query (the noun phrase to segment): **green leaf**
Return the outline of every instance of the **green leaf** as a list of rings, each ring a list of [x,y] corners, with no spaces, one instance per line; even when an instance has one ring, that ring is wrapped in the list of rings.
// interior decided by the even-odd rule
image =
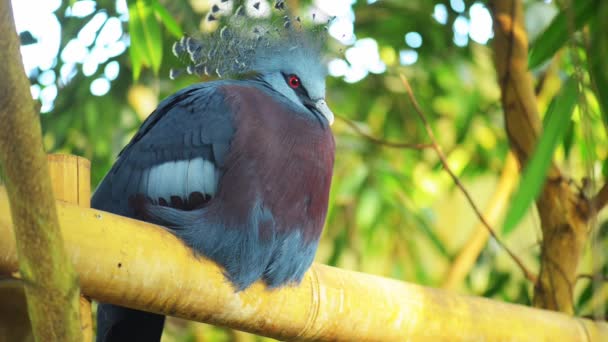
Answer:
[[[566,131],[564,135],[564,138],[562,142],[566,159],[568,159],[570,155],[571,150],[575,140],[575,122],[571,119],[570,122],[567,127]]]
[[[146,0],[137,0],[137,8],[142,20],[142,24],[145,40],[145,47],[149,56],[152,69],[156,73],[159,71],[162,60],[162,39],[160,26],[155,16],[150,2]]]
[[[180,39],[183,35],[183,32],[179,24],[175,20],[165,7],[157,1],[153,1],[152,6],[156,15],[159,17],[167,29],[168,32],[176,38]]]
[[[382,200],[380,195],[376,189],[370,187],[362,189],[357,205],[357,211],[355,217],[355,221],[358,227],[371,234],[371,229],[373,224],[376,220],[380,212]]]
[[[433,230],[433,229],[427,222],[422,215],[415,214],[413,218],[417,223],[413,226],[418,229],[429,239],[431,243],[441,255],[449,259],[451,256],[449,252],[437,234]]]
[[[145,38],[141,19],[137,9],[136,2],[130,2],[128,7],[129,11],[129,26],[130,44],[129,51],[132,67],[133,77],[136,81],[139,78],[143,65],[150,65],[149,58],[143,45]]]
[[[135,81],[137,81],[140,77],[143,64],[145,64],[142,57],[134,47],[132,43],[130,49],[129,47],[129,52],[132,68],[132,76]]]
[[[591,299],[593,295],[593,282],[585,278],[586,284],[584,289],[581,293],[579,297],[576,302],[576,311],[577,315],[582,313],[582,309],[588,304]]]
[[[328,265],[333,266],[337,266],[340,259],[347,246],[348,240],[347,230],[343,229],[340,233],[334,240],[334,247],[331,255],[327,262]]]
[[[508,272],[493,271],[490,276],[489,283],[487,289],[483,292],[482,296],[490,298],[493,297],[503,291],[508,284],[511,276]]]
[[[150,0],[137,0],[129,4],[129,27],[131,39],[131,55],[133,66],[134,79],[137,79],[141,70],[142,65],[150,66],[156,74],[160,68],[162,60],[162,38],[160,28],[153,11]]]
[[[517,295],[512,302],[515,303],[527,306],[531,306],[532,304],[532,299],[530,296],[527,282],[520,282],[518,287],[518,291],[519,290]]]
[[[608,37],[605,26],[607,24],[603,21],[608,17],[608,2],[604,1],[599,4],[598,12],[590,26],[590,33],[591,41],[588,47],[588,56],[589,72],[593,85],[593,90],[600,105],[604,126],[608,128],[608,69],[605,64],[608,59]]]
[[[569,8],[562,10],[553,20],[544,32],[538,38],[534,43],[530,51],[528,64],[530,69],[537,67],[556,53],[566,42],[570,37],[571,31],[577,31],[590,19],[597,10],[598,0],[580,0],[571,2],[574,4],[574,27],[572,27],[569,21],[571,16]]]
[[[550,104],[543,123],[543,132],[534,151],[523,172],[523,175],[518,188],[512,199],[511,204],[507,212],[503,229],[503,234],[507,234],[511,232],[524,215],[530,205],[536,198],[545,182],[546,173],[551,164],[553,153],[558,143],[560,142],[570,123],[571,116],[578,97],[578,87],[577,82],[574,78],[570,78],[564,85],[561,92]]]

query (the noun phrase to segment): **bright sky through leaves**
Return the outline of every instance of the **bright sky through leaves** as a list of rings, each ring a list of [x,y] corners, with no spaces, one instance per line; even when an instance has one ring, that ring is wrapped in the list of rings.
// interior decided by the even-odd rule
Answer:
[[[58,91],[57,85],[66,84],[77,72],[81,72],[86,76],[93,76],[99,67],[110,59],[124,53],[128,46],[128,39],[122,30],[122,22],[128,20],[126,0],[117,0],[117,10],[119,17],[110,18],[103,12],[97,14],[82,28],[77,37],[68,42],[60,57],[65,64],[58,75],[49,70],[54,64],[58,53],[61,30],[61,26],[53,12],[61,5],[59,0],[41,2],[34,0],[13,1],[16,23],[18,32],[29,31],[39,41],[35,44],[22,47],[25,70],[31,75],[38,68],[43,71],[38,75],[40,85],[33,85],[31,89],[33,97],[42,100],[42,113],[52,110],[53,103]],[[347,46],[344,55],[345,59],[334,59],[329,64],[330,76],[343,77],[346,82],[357,82],[363,79],[370,73],[383,73],[387,68],[379,53],[380,48],[375,40],[369,37],[357,38],[354,31],[355,14],[352,8],[355,0],[315,0],[310,11],[318,13],[317,20],[325,20],[332,16],[337,16],[329,28],[330,35]],[[462,0],[450,0],[450,9],[439,3],[429,15],[442,25],[447,23],[449,10],[460,14],[453,23],[454,43],[459,46],[467,46],[469,39],[484,45],[492,36],[492,20],[486,7],[480,3],[475,3],[467,10]],[[411,65],[417,62],[420,56],[418,50],[424,45],[424,37],[417,32],[404,32],[404,47],[397,47],[401,65]],[[114,63],[107,66],[102,75],[92,82],[90,90],[93,95],[102,96],[106,94],[120,71],[118,63]],[[67,11],[71,16],[83,17],[95,12],[96,1],[82,0],[77,2]]]

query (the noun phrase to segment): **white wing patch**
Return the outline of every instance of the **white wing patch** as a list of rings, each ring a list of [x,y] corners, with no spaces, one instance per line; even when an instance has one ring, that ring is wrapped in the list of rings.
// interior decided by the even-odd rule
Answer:
[[[162,198],[169,202],[171,196],[178,196],[186,201],[191,193],[198,192],[214,197],[219,177],[219,172],[213,163],[202,158],[196,158],[191,160],[184,160],[164,163],[153,167],[143,173],[140,185],[140,191],[155,200]]]
[[[204,182],[204,189],[203,193],[208,194],[212,196],[215,194],[217,185],[215,181],[215,177],[216,171],[215,167],[212,163],[208,161],[203,161],[202,173],[206,176],[202,178]],[[198,173],[195,169],[194,171]]]

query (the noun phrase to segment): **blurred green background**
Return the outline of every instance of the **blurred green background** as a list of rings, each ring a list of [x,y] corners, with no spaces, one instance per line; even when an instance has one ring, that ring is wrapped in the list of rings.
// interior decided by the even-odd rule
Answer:
[[[338,118],[333,128],[337,143],[336,160],[328,219],[317,257],[317,262],[441,288],[457,255],[476,239],[478,219],[441,165],[437,154],[431,149],[392,148],[376,143],[364,135],[393,142],[414,143],[430,142],[398,76],[405,74],[451,165],[482,211],[494,194],[509,148],[505,131],[498,84],[492,58],[492,19],[484,1],[325,0],[287,1],[295,15],[323,20],[336,16],[328,28],[333,38],[328,43],[328,102]],[[45,146],[49,152],[75,154],[91,159],[93,188],[111,167],[116,155],[162,98],[198,80],[190,76],[169,80],[169,70],[181,64],[171,53],[171,44],[183,34],[215,29],[204,20],[215,0],[170,1],[166,0],[88,0],[59,2],[14,1],[16,21],[24,45],[22,51],[34,98],[40,101]],[[526,25],[533,49],[550,51],[533,69],[540,113],[544,113],[566,77],[577,76],[581,98],[554,155],[556,162],[572,179],[572,186],[582,188],[601,184],[607,170],[606,96],[600,96],[606,89],[591,86],[594,72],[606,74],[593,60],[608,60],[608,53],[593,55],[588,52],[602,28],[600,17],[592,7],[580,11],[568,7],[568,1],[525,1]],[[529,305],[533,286],[498,245],[491,238],[452,290]],[[533,272],[538,272],[541,234],[539,219],[533,208],[512,232],[498,235]],[[171,318],[165,331],[164,341],[252,341],[264,338]],[[581,279],[575,288],[577,315],[588,315],[606,302],[608,287],[593,288],[587,279]],[[565,36],[542,42],[537,40],[560,11],[588,25],[571,27]],[[608,272],[607,264],[588,250],[581,266],[581,273]],[[608,226],[603,215],[598,220],[599,229],[589,244],[603,250],[608,246]],[[135,12],[128,6],[145,6],[148,14]],[[596,5],[599,1],[586,0],[580,3]],[[493,227],[500,233],[501,220]]]

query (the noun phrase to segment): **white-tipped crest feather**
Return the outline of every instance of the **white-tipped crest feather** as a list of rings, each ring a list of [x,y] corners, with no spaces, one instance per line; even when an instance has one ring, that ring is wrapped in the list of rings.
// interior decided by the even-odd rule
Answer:
[[[269,68],[292,63],[299,63],[307,70],[325,75],[325,68],[321,61],[321,51],[327,35],[324,29],[319,27],[305,27],[300,18],[293,18],[284,12],[286,7],[284,0],[275,0],[273,8],[275,13],[269,17],[257,17],[246,13],[261,11],[260,1],[244,1],[240,6],[232,5],[237,8],[231,15],[227,16],[217,11],[209,13],[213,20],[218,20],[221,24],[220,28],[209,34],[203,34],[197,38],[189,37],[184,37],[173,45],[173,53],[187,63],[186,72],[190,74],[207,75],[211,69],[215,76],[222,78],[264,71]],[[179,75],[179,71],[173,70],[171,74],[175,76]]]

